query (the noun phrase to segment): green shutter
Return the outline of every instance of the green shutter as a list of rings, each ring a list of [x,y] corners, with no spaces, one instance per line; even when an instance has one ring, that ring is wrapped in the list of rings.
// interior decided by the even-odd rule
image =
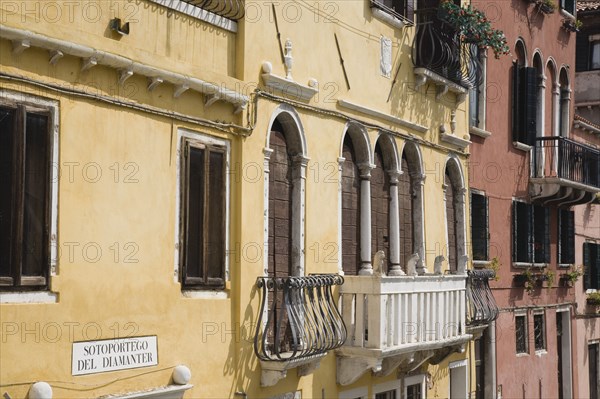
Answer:
[[[592,277],[591,272],[591,244],[587,242],[583,244],[583,252],[584,274],[584,289],[588,289],[591,288]]]

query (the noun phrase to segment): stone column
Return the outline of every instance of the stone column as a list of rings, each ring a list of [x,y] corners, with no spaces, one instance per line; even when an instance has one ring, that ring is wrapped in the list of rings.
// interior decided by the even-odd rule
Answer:
[[[359,275],[373,275],[373,270],[371,260],[371,207],[370,172],[373,167],[372,165],[363,163],[358,165],[360,172],[361,183],[360,220],[360,236],[361,240],[360,244],[361,266],[359,271]]]
[[[388,171],[390,182],[390,210],[389,214],[390,232],[390,242],[389,246],[390,268],[388,271],[388,275],[393,276],[403,275],[405,274],[402,269],[400,263],[400,230],[399,209],[398,186],[398,181],[401,171],[394,170]]]

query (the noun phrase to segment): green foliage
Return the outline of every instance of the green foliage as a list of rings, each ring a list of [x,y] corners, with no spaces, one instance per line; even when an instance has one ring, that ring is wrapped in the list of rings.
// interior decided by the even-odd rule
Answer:
[[[600,292],[592,292],[594,293],[587,294],[587,297],[586,302],[590,305],[599,306],[600,304]]]
[[[459,6],[450,1],[445,1],[440,5],[441,15],[441,19],[453,27],[458,31],[463,42],[473,43],[477,44],[480,48],[491,48],[494,52],[495,58],[500,58],[500,55],[509,54],[510,50],[505,35],[501,30],[493,29],[484,12],[473,7],[471,5]]]

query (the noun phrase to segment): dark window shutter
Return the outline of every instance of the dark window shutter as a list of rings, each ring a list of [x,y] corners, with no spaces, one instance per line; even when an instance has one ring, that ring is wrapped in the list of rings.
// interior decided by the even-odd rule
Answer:
[[[534,263],[550,263],[550,253],[549,248],[550,244],[549,229],[549,209],[539,206],[533,206],[533,213],[534,224],[533,228],[534,256]]]
[[[205,241],[206,245],[206,279],[208,285],[213,286],[224,286],[225,226],[225,186],[224,182],[225,160],[225,154],[223,150],[211,148],[207,160],[207,195],[206,193],[207,209],[206,215],[207,221],[207,228]]]
[[[16,110],[8,108],[0,108],[0,194],[0,235],[0,277],[12,278],[15,271],[11,269],[11,252],[14,241],[13,230],[13,221],[15,213],[13,197],[13,181],[15,173],[13,168],[14,158],[13,152],[14,137],[16,137],[15,125],[16,123]]]
[[[415,0],[405,0],[405,16],[408,20],[413,21],[414,21],[414,4]]]
[[[513,142],[519,141],[521,121],[521,101],[520,78],[519,67],[517,63],[514,63],[512,69],[512,100],[512,130]]]
[[[471,230],[472,244],[473,260],[488,260],[488,236],[487,213],[487,196],[471,193]]]
[[[592,267],[595,271],[596,280],[594,285],[592,288],[600,289],[600,244],[594,244],[591,246],[592,252],[591,250],[591,255],[590,257],[593,265]]]
[[[186,171],[186,200],[185,241],[185,250],[183,279],[184,285],[191,285],[202,284],[204,276],[203,270],[204,248],[204,203],[205,199],[204,192],[205,182],[204,184],[205,173],[204,169],[205,161],[205,150],[199,148],[193,147],[186,143],[185,153]]]
[[[521,69],[521,86],[524,111],[524,116],[521,120],[522,125],[521,128],[521,132],[522,136],[520,141],[529,145],[533,145],[535,141],[537,126],[536,118],[538,97],[537,78],[538,73],[535,67],[526,67]]]
[[[589,70],[589,65],[590,53],[591,47],[590,49],[589,35],[585,33],[579,32],[576,36],[576,72],[585,71]]]
[[[583,243],[583,251],[584,273],[584,289],[588,289],[591,288],[592,282],[591,252],[591,248],[592,244],[590,243]]]
[[[574,255],[574,211],[560,210],[559,215],[559,249],[558,258],[560,264],[572,264],[575,262]]]
[[[532,257],[531,254],[531,236],[530,232],[531,218],[531,208],[529,204],[516,201],[513,204],[513,261],[518,262],[531,262]]]

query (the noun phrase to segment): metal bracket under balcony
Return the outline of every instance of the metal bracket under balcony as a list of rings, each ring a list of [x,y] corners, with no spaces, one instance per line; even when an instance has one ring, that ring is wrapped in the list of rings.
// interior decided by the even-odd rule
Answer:
[[[377,375],[387,375],[397,368],[407,371],[413,370],[426,361],[433,364],[438,363],[451,353],[464,351],[464,344],[472,338],[466,331],[466,274],[458,275],[388,276],[346,276],[344,285],[341,289],[341,313],[349,335],[345,345],[337,349],[337,382],[342,385],[352,384],[365,373],[370,371]]]
[[[475,329],[478,327],[486,327],[497,318],[499,314],[499,310],[489,285],[489,279],[495,277],[495,272],[492,270],[469,270],[467,282],[467,325],[469,329]]]
[[[343,276],[329,274],[309,275],[311,276],[278,278],[259,277],[256,284],[261,296],[260,310],[254,342],[254,352],[260,360],[262,370],[261,379],[261,386],[272,386],[287,375],[287,370],[297,368],[299,376],[307,375],[318,367],[322,358],[330,351],[339,347],[345,342],[347,334],[345,325],[335,303],[332,293],[332,286],[344,284]]]
[[[529,189],[532,199],[545,205],[554,205],[564,207],[588,203],[595,201],[600,190],[600,150],[563,137],[538,137],[531,152],[533,159],[533,169],[531,173]]]

